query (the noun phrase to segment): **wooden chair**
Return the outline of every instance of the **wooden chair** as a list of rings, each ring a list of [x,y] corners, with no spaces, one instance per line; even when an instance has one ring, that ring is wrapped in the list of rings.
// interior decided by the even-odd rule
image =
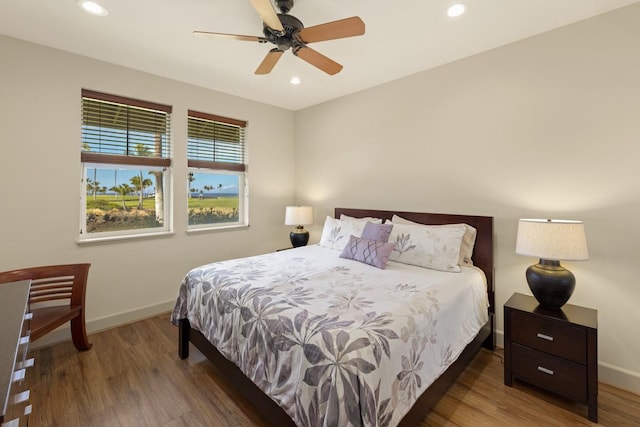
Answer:
[[[85,325],[85,293],[90,263],[78,264],[56,265],[26,268],[4,272],[0,272],[0,284],[24,280],[31,280],[31,286],[29,300],[30,312],[34,314],[31,323],[31,341],[34,341],[69,321],[71,322],[71,333],[74,346],[79,350],[89,350],[92,345],[88,340]]]

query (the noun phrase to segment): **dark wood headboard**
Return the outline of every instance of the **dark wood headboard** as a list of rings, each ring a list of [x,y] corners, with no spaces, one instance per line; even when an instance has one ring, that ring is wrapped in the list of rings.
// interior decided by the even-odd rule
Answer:
[[[364,209],[335,208],[335,217],[339,218],[341,214],[359,218],[364,217],[373,217],[380,218],[384,220],[389,219],[395,214],[408,220],[423,224],[440,225],[444,224],[465,223],[477,229],[477,235],[472,258],[474,265],[482,270],[486,274],[488,297],[490,306],[489,311],[492,318],[492,332],[495,312],[494,269],[493,232],[493,217],[452,214],[428,213],[408,212]],[[495,334],[492,333],[492,340],[495,342]]]

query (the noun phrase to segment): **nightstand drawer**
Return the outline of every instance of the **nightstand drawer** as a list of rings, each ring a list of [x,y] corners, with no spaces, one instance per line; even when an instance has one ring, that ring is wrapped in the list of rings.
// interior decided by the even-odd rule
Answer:
[[[581,364],[586,364],[586,333],[585,329],[558,322],[548,319],[544,319],[520,312],[511,311],[511,319],[512,341],[550,354],[574,361]]]
[[[585,366],[529,348],[513,343],[512,348],[512,374],[516,377],[573,400],[583,402],[587,402],[587,371]]]

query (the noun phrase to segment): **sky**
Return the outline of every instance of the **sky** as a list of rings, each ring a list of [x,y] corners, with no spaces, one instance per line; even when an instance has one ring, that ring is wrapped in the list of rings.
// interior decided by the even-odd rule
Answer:
[[[204,191],[203,187],[207,185],[214,187],[213,193],[231,193],[238,194],[238,176],[231,174],[218,174],[202,173],[194,171],[195,180],[191,182],[190,187],[198,192],[202,191],[207,193],[212,191]],[[114,169],[98,169],[87,167],[86,174],[88,179],[94,180],[94,169],[95,171],[95,180],[99,182],[101,187],[107,187],[107,193],[113,194],[109,189],[120,184],[125,183],[132,185],[130,181],[132,177],[140,174],[140,169]],[[155,193],[155,177],[147,172],[143,171],[143,178],[152,180],[152,185],[144,189],[146,194]],[[179,177],[174,177],[176,185],[180,185]],[[185,176],[184,185],[188,185],[188,181]],[[222,185],[221,189],[218,185]]]

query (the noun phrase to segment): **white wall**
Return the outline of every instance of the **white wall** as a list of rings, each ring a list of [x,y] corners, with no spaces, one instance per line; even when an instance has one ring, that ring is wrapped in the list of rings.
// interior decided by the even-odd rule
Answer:
[[[636,4],[595,18],[298,112],[296,116],[297,200],[315,206],[317,223],[312,230],[312,241],[319,238],[323,216],[331,213],[334,206],[487,215],[495,217],[497,328],[501,334],[503,326],[502,305],[514,292],[530,293],[524,277],[525,268],[537,260],[514,254],[518,218],[534,217],[584,220],[591,258],[585,262],[564,263],[577,277],[577,288],[570,302],[598,309],[600,379],[640,393],[640,341],[637,330],[640,320],[640,246],[640,184],[640,64],[638,28],[640,5]]]
[[[87,319],[90,332],[172,308],[182,278],[190,268],[209,262],[271,251],[288,244],[287,228],[283,223],[285,206],[294,202],[294,113],[289,111],[25,42],[0,36],[0,271],[28,266],[80,262],[91,262],[87,295]],[[81,87],[166,104],[173,106],[174,178],[174,234],[170,237],[87,246],[77,246],[80,217],[80,163]],[[250,226],[244,230],[189,235],[185,234],[187,218],[186,117],[188,108],[248,121],[247,140],[249,155]]]

